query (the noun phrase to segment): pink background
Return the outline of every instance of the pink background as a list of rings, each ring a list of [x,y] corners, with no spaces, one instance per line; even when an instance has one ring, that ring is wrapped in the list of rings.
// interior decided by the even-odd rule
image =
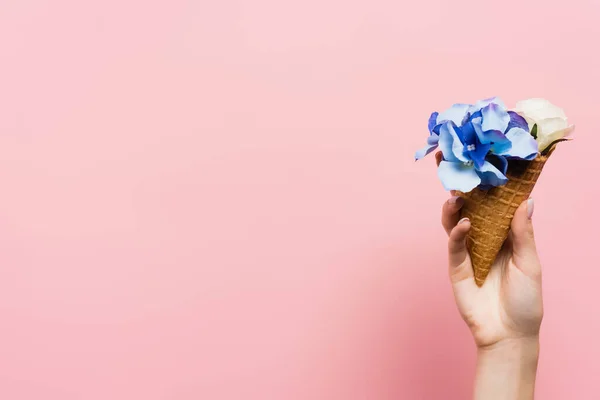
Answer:
[[[456,312],[445,272],[445,235],[439,225],[439,208],[447,195],[436,177],[433,159],[414,164],[413,152],[425,142],[428,113],[455,103],[499,94],[509,105],[522,98],[541,96],[563,106],[577,127],[575,140],[555,153],[536,189],[536,231],[544,267],[546,315],[537,388],[539,399],[597,399],[600,324],[598,280],[598,163],[593,161],[600,141],[597,130],[600,59],[598,52],[600,5],[596,0],[501,2],[426,0],[414,2],[383,0],[359,1],[202,0],[132,1],[0,0],[0,386],[0,399],[75,399],[278,399],[468,399],[476,355],[468,332]]]

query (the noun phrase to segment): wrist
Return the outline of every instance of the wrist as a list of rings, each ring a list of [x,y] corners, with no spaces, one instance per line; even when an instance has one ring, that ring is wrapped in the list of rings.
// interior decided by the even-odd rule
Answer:
[[[535,359],[536,361],[539,356],[540,347],[539,342],[539,335],[529,336],[516,338],[504,339],[492,344],[477,347],[477,353],[478,357],[511,359],[515,360],[526,361]]]
[[[539,354],[539,337],[535,336],[502,340],[492,345],[478,348],[477,355],[477,373],[475,383],[475,399],[533,399]]]

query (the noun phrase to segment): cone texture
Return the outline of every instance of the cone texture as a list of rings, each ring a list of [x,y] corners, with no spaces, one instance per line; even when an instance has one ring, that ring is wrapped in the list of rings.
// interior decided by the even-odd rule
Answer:
[[[510,160],[506,175],[509,179],[506,185],[497,187],[487,190],[475,189],[468,193],[461,194],[465,201],[461,211],[461,217],[468,217],[471,223],[471,227],[466,240],[474,271],[475,282],[478,286],[482,286],[490,271],[491,267],[508,235],[513,217],[515,212],[522,202],[528,199],[550,154],[544,156],[540,155],[532,161],[518,160]]]

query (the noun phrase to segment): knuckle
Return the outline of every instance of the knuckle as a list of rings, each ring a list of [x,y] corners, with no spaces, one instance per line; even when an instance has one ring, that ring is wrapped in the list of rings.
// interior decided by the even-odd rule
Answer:
[[[534,231],[531,227],[526,230],[525,235],[529,240],[533,241],[535,240],[535,236]]]

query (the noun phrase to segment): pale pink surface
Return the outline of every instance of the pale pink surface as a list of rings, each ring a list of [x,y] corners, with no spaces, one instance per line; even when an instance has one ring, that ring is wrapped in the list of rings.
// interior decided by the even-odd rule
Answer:
[[[436,177],[433,159],[414,164],[412,154],[425,142],[428,113],[458,102],[499,94],[507,103],[533,96],[545,97],[563,107],[577,127],[575,140],[556,151],[536,189],[536,231],[543,263],[546,307],[538,385],[539,399],[596,399],[600,390],[597,363],[600,346],[598,243],[598,118],[600,3],[591,0],[507,2],[458,1],[309,1],[249,0],[227,1],[82,1],[2,0],[0,18],[0,398],[10,400],[51,399],[287,399],[467,399],[474,367],[474,350],[469,333],[456,313],[445,269],[445,236],[439,225],[439,207],[447,196]]]

